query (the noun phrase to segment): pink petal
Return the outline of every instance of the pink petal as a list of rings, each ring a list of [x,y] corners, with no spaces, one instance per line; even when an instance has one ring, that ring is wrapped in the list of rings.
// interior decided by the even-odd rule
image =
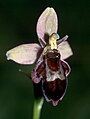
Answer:
[[[39,18],[37,24],[37,30],[36,28],[37,32],[38,38],[42,40],[44,43],[45,41],[44,42],[45,38],[44,40],[45,34],[51,35],[52,33],[56,33],[58,28],[58,24],[57,15],[54,9],[49,7],[47,8],[46,8]]]
[[[18,46],[8,51],[7,51],[6,55],[8,60],[12,60],[20,64],[33,64],[37,59],[37,55],[38,51],[42,48],[37,44],[25,44]]]
[[[68,35],[66,35],[66,36],[59,40],[57,42],[58,45],[62,42],[67,40],[68,39]]]
[[[71,56],[72,54],[73,56],[73,53],[69,44],[67,41],[65,41],[61,42],[58,46],[58,50],[60,51],[61,57],[62,60],[67,58]]]

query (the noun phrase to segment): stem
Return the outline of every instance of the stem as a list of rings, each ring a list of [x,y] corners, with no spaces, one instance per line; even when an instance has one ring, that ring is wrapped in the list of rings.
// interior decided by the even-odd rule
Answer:
[[[38,98],[40,99],[35,99],[34,103],[33,112],[33,119],[40,119],[40,115],[43,103],[43,98]]]

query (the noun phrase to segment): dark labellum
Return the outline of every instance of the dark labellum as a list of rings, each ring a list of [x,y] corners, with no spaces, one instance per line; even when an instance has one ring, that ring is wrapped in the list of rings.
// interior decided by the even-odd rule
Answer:
[[[39,62],[34,69],[32,73],[32,77],[36,82],[37,80],[37,84],[40,80],[42,83],[42,87],[43,95],[47,101],[52,101],[52,102],[55,107],[58,103],[60,99],[61,101],[66,91],[68,81],[67,80],[67,76],[70,71],[70,67],[68,65],[65,61],[61,61],[60,58],[60,52],[59,54],[58,50],[55,49],[51,50],[53,49],[49,49],[44,56],[42,62]]]

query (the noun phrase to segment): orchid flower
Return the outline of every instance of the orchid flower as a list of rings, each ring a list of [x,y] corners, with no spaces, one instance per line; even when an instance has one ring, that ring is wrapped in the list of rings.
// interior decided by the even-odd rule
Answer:
[[[44,98],[49,102],[50,100],[55,107],[58,104],[59,100],[63,100],[62,99],[65,94],[67,86],[68,81],[67,76],[69,75],[70,71],[70,67],[66,61],[63,61],[67,58],[73,54],[69,44],[67,41],[68,35],[60,39],[60,38],[57,32],[58,28],[58,20],[57,15],[54,9],[49,7],[45,9],[45,10],[41,15],[38,20],[36,28],[36,30],[38,38],[40,44],[35,43],[25,44],[20,45],[8,51],[7,51],[6,55],[8,60],[12,60],[16,62],[16,63],[28,65],[26,64],[35,64],[35,66],[31,73],[31,76],[34,83],[37,84],[40,82],[41,82],[42,86],[42,90]]]

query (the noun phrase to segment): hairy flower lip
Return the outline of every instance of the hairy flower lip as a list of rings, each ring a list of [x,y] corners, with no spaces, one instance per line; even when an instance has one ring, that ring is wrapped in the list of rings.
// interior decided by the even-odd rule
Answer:
[[[68,84],[68,79],[66,79],[66,86],[64,92],[60,97],[60,99],[58,96],[58,99],[53,99],[49,97],[47,97],[44,90],[43,89],[43,93],[45,97],[45,99],[48,101],[46,102],[50,102],[51,101],[53,105],[53,106],[57,106],[60,100],[61,102],[66,92]],[[53,82],[54,82],[54,81],[53,80]]]

